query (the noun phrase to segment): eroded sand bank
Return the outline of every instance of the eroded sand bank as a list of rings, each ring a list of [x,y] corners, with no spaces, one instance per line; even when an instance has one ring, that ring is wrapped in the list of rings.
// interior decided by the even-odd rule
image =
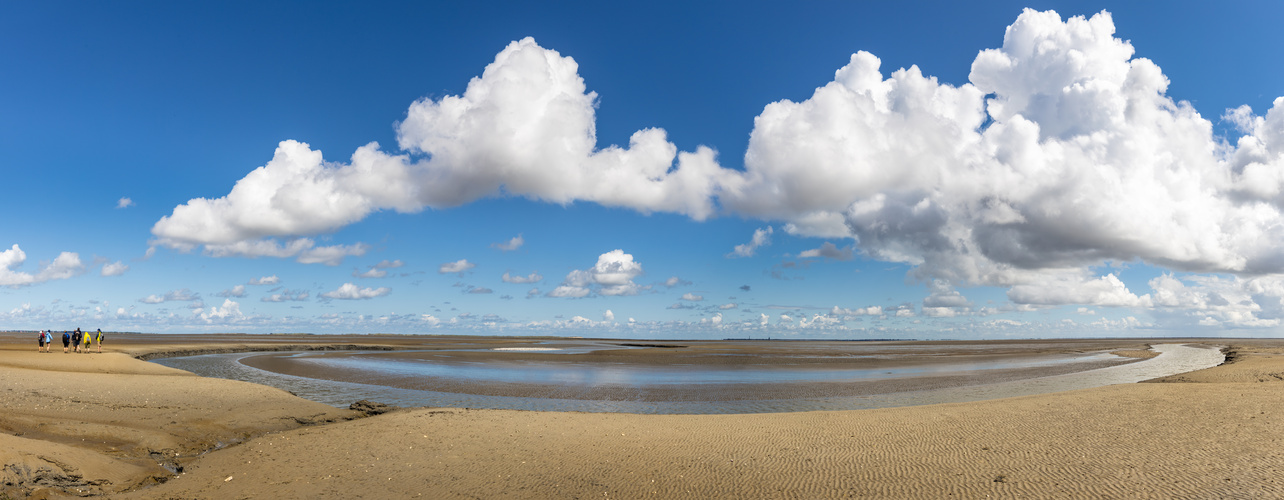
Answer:
[[[122,498],[505,497],[509,498],[660,497],[985,497],[1284,497],[1284,384],[1284,342],[1234,340],[1231,364],[1167,378],[1168,383],[1131,384],[999,400],[876,410],[738,415],[631,415],[419,408],[348,421],[354,413],[307,401],[275,389],[232,381],[201,378],[120,355],[37,354],[22,343],[0,344],[0,371],[3,375],[0,450],[6,494],[17,497],[110,492]],[[133,353],[191,347],[208,340],[193,339],[174,347],[125,342],[107,349]],[[182,466],[184,473],[165,483],[119,493],[171,475],[164,467]],[[236,444],[193,458],[221,442]],[[361,339],[320,339],[361,343]]]

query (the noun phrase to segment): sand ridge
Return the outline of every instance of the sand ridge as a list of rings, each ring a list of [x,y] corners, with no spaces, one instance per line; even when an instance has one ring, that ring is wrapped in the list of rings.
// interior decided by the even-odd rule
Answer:
[[[59,491],[74,494],[102,494],[140,486],[171,477],[173,470],[202,453],[267,432],[295,428],[310,422],[350,418],[352,412],[301,399],[278,389],[235,381],[203,378],[113,352],[82,354],[24,352],[0,349],[0,427],[4,489],[41,494]]]

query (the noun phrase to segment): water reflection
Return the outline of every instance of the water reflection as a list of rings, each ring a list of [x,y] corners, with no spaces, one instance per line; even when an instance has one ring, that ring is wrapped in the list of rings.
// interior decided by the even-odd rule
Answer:
[[[677,401],[659,402],[590,400],[474,395],[410,389],[314,379],[274,373],[245,366],[239,360],[259,353],[234,353],[159,359],[153,362],[207,376],[240,380],[278,387],[305,398],[336,406],[346,406],[355,400],[369,399],[400,406],[484,408],[547,411],[566,411],[683,414],[752,413],[861,409],[970,401],[1056,392],[1138,381],[1215,366],[1225,359],[1218,350],[1170,344],[1153,346],[1161,355],[1155,358],[1130,364],[1053,376],[997,383],[928,390],[844,397],[719,401]],[[659,371],[640,370],[636,367],[605,366],[594,370],[555,374],[542,367],[484,366],[491,363],[461,363],[443,373],[491,380],[517,370],[524,376],[544,376],[557,383],[592,384],[672,384],[715,383],[706,378],[690,380]],[[734,370],[700,370],[701,377],[721,377],[723,384],[733,376],[737,380],[779,381],[777,370],[757,370],[751,368]],[[785,374],[803,380],[834,376],[822,370],[784,370]],[[431,362],[398,363],[383,370],[410,370],[415,373],[439,369],[423,366]],[[341,362],[358,364],[385,361],[347,357]],[[858,375],[870,377],[893,370],[870,370]],[[325,358],[315,356],[302,356],[307,361]],[[841,370],[849,378],[854,370]],[[908,372],[899,372],[898,376],[914,376]]]
[[[1004,370],[1081,363],[1094,363],[1119,358],[1110,354],[1082,356],[1045,356],[1028,359],[976,362],[947,362],[867,369],[811,367],[802,368],[774,365],[741,364],[726,366],[669,365],[665,366],[597,362],[593,363],[494,360],[483,362],[456,361],[446,362],[437,359],[391,358],[382,353],[364,354],[347,356],[310,355],[305,357],[293,356],[292,361],[319,370],[344,369],[368,373],[415,377],[431,377],[479,382],[505,382],[516,381],[532,384],[587,386],[634,386],[785,383],[801,382],[850,381],[956,374],[973,374],[987,370]]]

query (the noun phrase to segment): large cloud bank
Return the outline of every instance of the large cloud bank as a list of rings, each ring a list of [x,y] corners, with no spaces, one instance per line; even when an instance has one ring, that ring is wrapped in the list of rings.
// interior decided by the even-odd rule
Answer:
[[[398,143],[407,154],[391,155],[372,142],[356,151],[346,165],[325,162],[321,153],[298,141],[282,141],[270,162],[241,179],[227,196],[214,199],[197,198],[177,207],[153,226],[154,243],[186,251],[201,246],[212,255],[299,257],[301,261],[334,263],[336,258],[363,253],[366,247],[318,247],[306,236],[336,230],[381,209],[409,212],[462,205],[486,196],[502,194],[560,203],[582,200],[643,211],[679,212],[701,220],[714,214],[714,188],[738,173],[718,167],[710,149],[679,153],[661,129],[646,129],[633,134],[629,147],[596,148],[595,125],[596,94],[587,91],[574,60],[541,47],[530,37],[507,46],[462,95],[414,102],[397,128]],[[284,245],[274,238],[291,238]]]
[[[415,101],[396,130],[401,154],[386,153],[374,142],[357,150],[346,164],[325,162],[320,152],[294,141],[282,141],[271,161],[244,177],[225,198],[191,200],[154,225],[155,243],[188,251],[201,246],[212,255],[277,255],[328,263],[364,251],[365,246],[317,247],[306,237],[338,229],[380,209],[407,212],[465,204],[486,196],[519,196],[558,204],[580,200],[643,211],[675,212],[700,220],[725,212],[785,222],[789,234],[853,239],[866,257],[914,265],[914,277],[945,291],[960,286],[1002,286],[1018,304],[1049,305],[1070,303],[1157,307],[1218,302],[1168,299],[1173,282],[1152,282],[1154,294],[1136,295],[1114,276],[1092,270],[1109,262],[1140,260],[1172,270],[1236,275],[1216,285],[1258,289],[1246,296],[1279,301],[1260,281],[1284,268],[1284,97],[1260,117],[1245,106],[1224,113],[1242,135],[1233,145],[1215,134],[1212,121],[1166,93],[1169,82],[1155,62],[1135,56],[1130,42],[1116,38],[1109,13],[1063,20],[1054,12],[1024,11],[1006,31],[1002,47],[981,51],[972,63],[969,82],[954,87],[911,67],[883,74],[878,57],[859,51],[807,100],[771,102],[755,120],[743,171],[721,167],[709,148],[680,153],[659,128],[637,131],[627,147],[596,148],[595,93],[588,91],[574,60],[526,39],[508,45],[462,95]],[[1271,308],[1252,300],[1258,308],[1224,315],[1233,324],[1250,324]],[[1184,293],[1209,294],[1208,282],[1193,283]],[[1253,321],[1232,319],[1243,312]]]

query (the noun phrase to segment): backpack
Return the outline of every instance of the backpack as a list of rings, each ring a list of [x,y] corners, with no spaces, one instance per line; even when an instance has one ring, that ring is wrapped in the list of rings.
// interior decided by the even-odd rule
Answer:
[[[65,342],[69,342],[71,338],[70,334],[68,332],[64,332],[63,335],[63,341]]]

